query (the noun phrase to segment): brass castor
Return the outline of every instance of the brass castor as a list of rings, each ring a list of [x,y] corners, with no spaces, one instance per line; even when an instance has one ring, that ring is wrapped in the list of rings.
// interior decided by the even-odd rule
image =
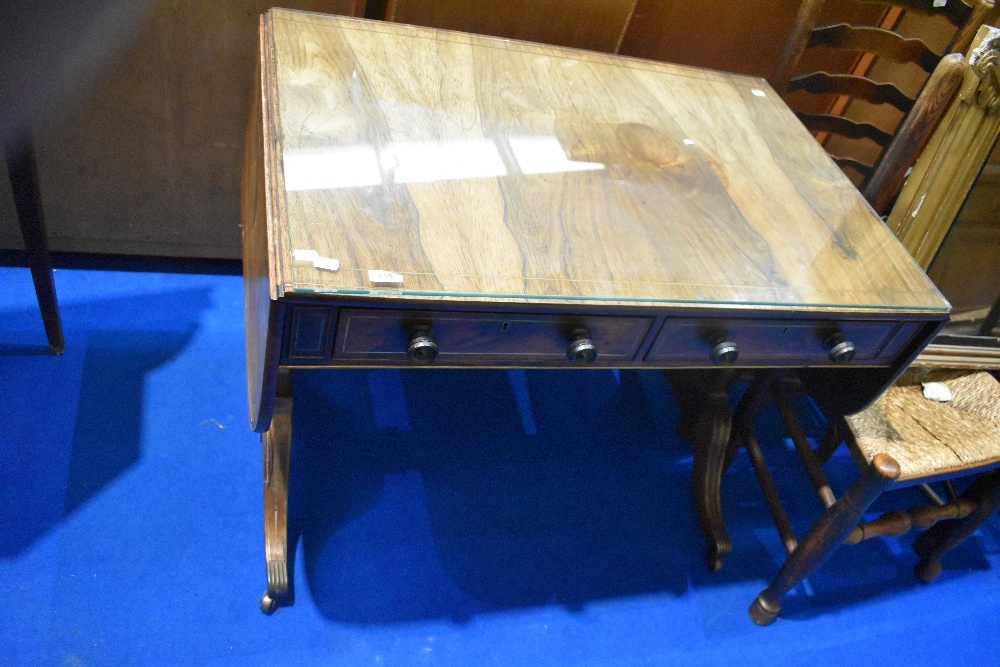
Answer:
[[[268,592],[265,592],[262,596],[260,605],[262,613],[269,615],[273,613],[278,607],[278,601],[276,598],[272,598]]]

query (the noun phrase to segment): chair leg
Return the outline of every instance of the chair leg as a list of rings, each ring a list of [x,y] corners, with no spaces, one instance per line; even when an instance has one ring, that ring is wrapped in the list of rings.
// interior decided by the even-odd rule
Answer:
[[[762,451],[756,439],[751,425],[743,422],[738,422],[733,426],[742,433],[741,439],[746,448],[759,483],[772,516],[773,520],[788,554],[792,554],[798,545],[786,514],[781,504],[776,485],[766,465]]]
[[[33,146],[29,131],[23,131],[5,143],[4,150],[16,208],[24,241],[27,259],[50,349],[55,354],[62,354],[65,346],[58,308],[46,235]]]
[[[790,399],[786,386],[782,382],[778,381],[773,384],[773,393],[779,412],[797,451],[804,467],[824,508],[832,507],[836,499],[831,488],[816,454],[807,441],[807,437]]]
[[[963,519],[943,521],[922,534],[914,541],[913,548],[921,558],[915,567],[915,575],[922,583],[930,583],[941,573],[941,558],[975,532],[996,510],[1000,503],[1000,469],[981,474],[961,497],[976,501],[977,509]]]
[[[900,475],[899,463],[887,455],[878,454],[863,472],[861,477],[844,495],[828,508],[802,539],[781,568],[775,579],[752,603],[749,610],[752,620],[760,625],[770,624],[780,611],[783,598],[796,584],[819,568],[829,557],[835,548],[841,544],[871,504],[889,484]]]
[[[830,422],[822,442],[816,451],[816,459],[821,465],[825,464],[839,447],[843,439],[839,426],[839,420],[835,419]]]
[[[261,435],[263,459],[263,468],[265,548],[267,572],[267,589],[261,599],[261,610],[269,615],[280,605],[289,603],[287,599],[290,586],[287,529],[288,484],[290,461],[293,399],[291,392],[290,370],[280,370],[278,390],[271,426],[268,431]]]
[[[764,390],[773,374],[765,371],[755,375],[732,416],[732,423],[734,427],[731,429],[730,442],[728,443],[724,468],[724,472],[729,469],[743,444],[742,439],[743,429],[735,426],[742,423],[749,425],[754,424],[766,405],[767,394]]]

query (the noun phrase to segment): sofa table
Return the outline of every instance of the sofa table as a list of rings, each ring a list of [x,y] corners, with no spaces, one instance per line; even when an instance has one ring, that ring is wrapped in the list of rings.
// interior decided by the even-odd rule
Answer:
[[[948,319],[949,306],[851,184],[764,80],[576,50],[429,29],[275,9],[261,17],[259,75],[246,140],[242,206],[249,413],[263,443],[267,588],[261,607],[270,612],[287,593],[287,488],[292,414],[291,373],[294,368],[458,367],[603,368],[663,368],[672,374],[695,454],[695,504],[714,568],[730,549],[718,499],[731,417],[724,389],[734,374],[795,367],[822,407],[835,415],[856,412],[875,399]]]

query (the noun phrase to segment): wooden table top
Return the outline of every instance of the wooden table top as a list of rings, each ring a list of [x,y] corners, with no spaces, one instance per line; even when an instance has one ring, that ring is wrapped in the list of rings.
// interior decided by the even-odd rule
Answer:
[[[948,311],[949,305],[829,157],[763,79],[488,37],[275,9],[262,18],[262,118],[266,139],[271,298],[310,293],[367,294],[413,299],[462,298],[485,301],[717,304],[740,307]]]

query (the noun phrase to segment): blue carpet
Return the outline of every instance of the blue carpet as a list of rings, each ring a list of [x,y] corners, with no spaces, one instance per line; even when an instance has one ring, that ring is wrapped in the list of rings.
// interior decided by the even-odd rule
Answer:
[[[995,518],[947,559],[939,581],[924,587],[913,579],[911,538],[875,540],[838,551],[824,569],[791,593],[780,619],[768,629],[752,625],[745,609],[782,562],[781,548],[744,453],[725,479],[724,499],[734,550],[721,573],[708,572],[691,504],[691,458],[688,445],[675,435],[677,411],[667,385],[655,371],[303,371],[296,374],[291,526],[297,603],[267,618],[257,608],[264,581],[259,441],[246,424],[242,281],[239,277],[59,270],[55,275],[68,346],[63,357],[49,357],[27,270],[0,268],[0,586],[9,599],[0,624],[0,665],[468,665],[785,664],[998,664],[995,641],[1000,626],[1000,521]],[[806,479],[773,425],[760,432],[799,534],[819,509]],[[846,458],[833,466],[834,485],[852,480]],[[915,500],[904,491],[884,496],[882,508]]]

